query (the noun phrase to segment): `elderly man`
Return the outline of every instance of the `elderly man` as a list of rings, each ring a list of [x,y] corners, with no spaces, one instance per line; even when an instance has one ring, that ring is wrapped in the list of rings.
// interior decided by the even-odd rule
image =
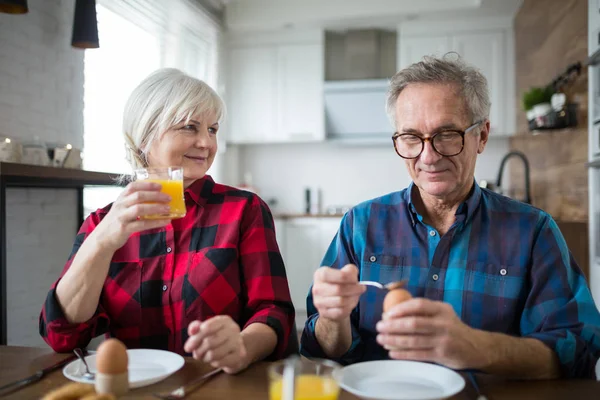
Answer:
[[[559,377],[593,377],[595,364],[600,356],[600,316],[583,275],[571,254],[554,220],[541,210],[481,188],[474,181],[475,160],[484,150],[490,134],[490,103],[486,78],[476,69],[448,55],[441,59],[427,57],[399,72],[391,80],[387,107],[398,131],[392,136],[396,153],[403,158],[413,182],[408,188],[360,204],[347,213],[314,278],[314,282],[307,300],[309,315],[302,337],[301,350],[305,356],[331,358],[344,364],[386,358],[432,362],[456,369],[472,369],[525,379],[547,379]],[[360,285],[358,279],[385,282],[404,280],[414,298],[397,305],[382,316],[382,302],[387,291]]]

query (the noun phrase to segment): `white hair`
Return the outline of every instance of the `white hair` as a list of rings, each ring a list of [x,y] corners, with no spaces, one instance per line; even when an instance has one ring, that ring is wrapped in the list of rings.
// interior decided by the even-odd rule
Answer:
[[[123,124],[123,132],[126,148],[126,158],[133,169],[148,167],[147,154],[153,141],[172,127],[183,122],[187,123],[194,115],[215,114],[219,122],[225,115],[225,106],[221,98],[209,85],[174,68],[162,68],[152,73],[146,78],[134,89],[129,98],[124,109]]]
[[[491,104],[490,100],[487,80],[480,70],[468,64],[456,53],[448,53],[441,58],[426,56],[419,62],[410,65],[395,74],[391,80],[387,100],[386,109],[391,122],[395,125],[395,110],[397,100],[400,94],[408,85],[417,83],[434,84],[449,84],[456,85],[464,100],[470,117],[473,122],[489,118]]]

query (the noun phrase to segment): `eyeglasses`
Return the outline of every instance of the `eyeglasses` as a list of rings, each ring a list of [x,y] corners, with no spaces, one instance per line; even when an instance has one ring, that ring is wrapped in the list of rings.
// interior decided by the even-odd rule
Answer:
[[[472,130],[484,121],[478,121],[463,131],[455,130],[446,130],[439,132],[428,138],[424,138],[415,134],[407,133],[395,133],[392,137],[392,139],[396,153],[401,157],[407,159],[413,159],[419,157],[423,151],[426,141],[430,142],[434,151],[443,156],[450,157],[455,156],[461,153],[464,147],[464,138],[465,134]]]

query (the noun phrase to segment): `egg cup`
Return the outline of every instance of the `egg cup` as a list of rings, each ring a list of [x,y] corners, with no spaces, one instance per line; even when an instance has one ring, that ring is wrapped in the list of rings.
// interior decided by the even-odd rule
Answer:
[[[129,388],[128,371],[120,374],[114,374],[96,373],[95,381],[95,385],[96,393],[101,394],[112,394],[117,397],[121,396],[128,392]]]

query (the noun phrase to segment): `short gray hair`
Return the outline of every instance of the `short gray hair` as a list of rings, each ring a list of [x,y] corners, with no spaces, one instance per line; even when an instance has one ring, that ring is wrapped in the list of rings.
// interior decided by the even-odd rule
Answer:
[[[187,122],[196,114],[214,113],[219,121],[225,115],[225,105],[217,93],[207,84],[201,80],[192,77],[177,69],[171,68],[163,68],[154,72],[147,77],[134,89],[125,106],[123,120],[123,132],[126,148],[126,158],[133,169],[147,167],[147,153],[153,141],[173,126],[183,122]]]
[[[397,100],[400,94],[408,85],[420,83],[427,84],[452,84],[457,86],[465,101],[469,115],[473,122],[489,118],[491,104],[490,100],[487,80],[480,70],[468,64],[456,53],[447,53],[441,58],[426,56],[419,62],[412,64],[396,73],[391,80],[388,92],[386,108],[391,122],[395,125],[395,110]]]

